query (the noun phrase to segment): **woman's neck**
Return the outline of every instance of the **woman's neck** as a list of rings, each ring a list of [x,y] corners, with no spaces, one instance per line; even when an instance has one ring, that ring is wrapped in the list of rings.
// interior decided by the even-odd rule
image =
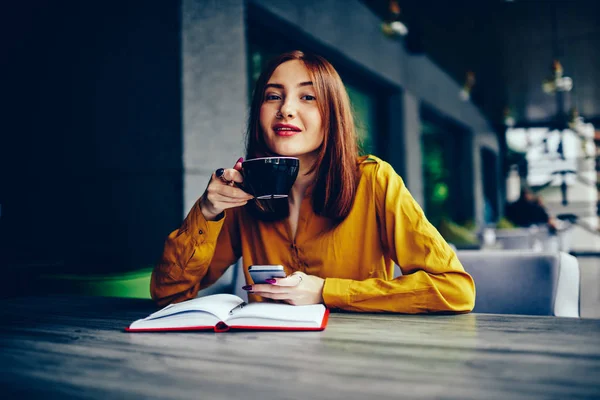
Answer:
[[[315,161],[315,157],[304,157],[300,159],[300,166],[297,178],[291,190],[290,197],[290,204],[298,204],[302,201],[305,192],[308,187],[313,184],[316,176],[316,169],[307,174],[313,165]]]

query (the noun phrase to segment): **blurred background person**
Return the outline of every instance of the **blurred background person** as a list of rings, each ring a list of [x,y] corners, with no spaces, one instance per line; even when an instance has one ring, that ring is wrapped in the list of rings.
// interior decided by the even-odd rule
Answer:
[[[529,188],[525,187],[521,189],[520,196],[517,201],[510,203],[506,206],[506,218],[508,219],[516,225],[522,227],[528,227],[534,225],[547,225],[551,232],[555,232],[557,227],[556,222],[548,213],[540,197],[535,195],[535,193]]]

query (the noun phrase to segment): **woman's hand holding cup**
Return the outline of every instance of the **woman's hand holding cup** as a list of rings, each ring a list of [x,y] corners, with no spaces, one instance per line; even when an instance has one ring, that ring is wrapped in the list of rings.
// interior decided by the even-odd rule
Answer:
[[[241,173],[243,158],[240,158],[231,169],[219,169],[212,174],[211,179],[204,194],[202,196],[200,202],[200,208],[206,220],[216,220],[224,210],[245,205],[245,204],[254,197],[235,185],[243,182],[243,177]]]

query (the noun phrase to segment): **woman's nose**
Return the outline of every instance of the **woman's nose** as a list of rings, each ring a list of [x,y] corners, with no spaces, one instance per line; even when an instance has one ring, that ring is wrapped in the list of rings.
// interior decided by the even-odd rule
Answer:
[[[296,113],[296,108],[292,100],[286,100],[282,106],[280,110],[281,114],[287,118],[291,118],[295,117]]]

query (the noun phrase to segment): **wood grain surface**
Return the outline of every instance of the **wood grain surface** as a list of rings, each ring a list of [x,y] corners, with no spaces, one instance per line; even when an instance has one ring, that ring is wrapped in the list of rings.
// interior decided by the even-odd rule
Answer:
[[[419,315],[332,313],[327,329],[322,332],[248,332],[126,333],[122,329],[135,319],[144,317],[156,309],[149,300],[56,296],[4,299],[0,301],[0,393],[37,398],[147,398],[234,399],[381,399],[416,398],[497,399],[544,398],[569,399],[600,398],[600,320],[476,314],[436,316]]]

